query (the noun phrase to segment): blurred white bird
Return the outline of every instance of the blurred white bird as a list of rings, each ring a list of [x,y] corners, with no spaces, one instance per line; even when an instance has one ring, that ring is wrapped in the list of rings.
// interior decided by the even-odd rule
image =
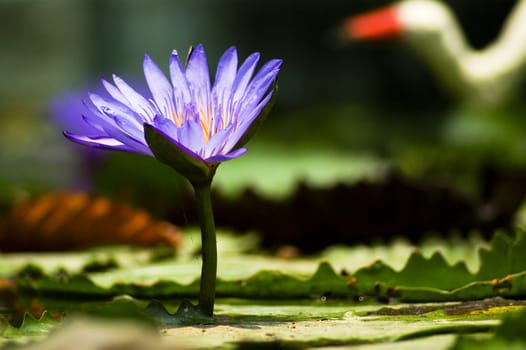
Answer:
[[[516,93],[526,71],[526,0],[519,0],[510,13],[497,39],[482,50],[476,50],[469,46],[451,10],[442,2],[430,0],[404,0],[386,8],[349,18],[343,24],[341,28],[345,39],[372,39],[393,36],[399,36],[408,42],[428,63],[436,76],[447,90],[462,101],[481,107],[495,107],[503,104]]]

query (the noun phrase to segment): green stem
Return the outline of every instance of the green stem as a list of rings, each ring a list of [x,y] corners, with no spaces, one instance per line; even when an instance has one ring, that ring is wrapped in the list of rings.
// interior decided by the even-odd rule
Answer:
[[[198,306],[205,315],[211,317],[213,316],[216,283],[217,265],[217,250],[215,226],[211,198],[211,182],[205,183],[193,184],[196,200],[198,217],[200,221],[202,248],[202,268],[200,284],[199,301]]]

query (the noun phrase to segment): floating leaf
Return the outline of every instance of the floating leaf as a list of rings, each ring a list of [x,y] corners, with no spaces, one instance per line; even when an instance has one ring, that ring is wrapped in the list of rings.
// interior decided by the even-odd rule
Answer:
[[[129,283],[119,281],[119,277],[112,272],[102,273],[100,277],[114,276],[117,281],[106,287],[97,284],[98,279],[96,275],[84,274],[77,274],[69,275],[64,272],[60,274],[50,275],[46,274],[36,266],[30,264],[17,275],[18,288],[51,294],[60,293],[68,293],[68,295],[79,295],[108,296],[124,294],[147,298],[175,296],[196,296],[199,289],[199,280],[196,276],[194,281],[188,284],[181,284],[174,280],[161,280],[151,283],[138,281]],[[350,293],[346,280],[335,273],[331,266],[327,263],[321,263],[315,273],[309,278],[302,278],[293,274],[276,271],[261,271],[247,278],[233,281],[218,278],[216,294],[220,296],[231,296],[253,298],[285,298],[321,296],[325,294],[344,297]],[[160,272],[163,269],[156,269]],[[151,271],[156,271],[155,267]]]
[[[522,309],[505,315],[501,324],[497,328],[493,337],[475,338],[471,336],[461,336],[457,341],[452,348],[452,350],[482,349],[495,350],[522,349],[526,348],[526,334],[524,331],[524,326],[526,323],[526,309]]]
[[[31,334],[28,329],[15,329],[15,331],[9,339],[18,343],[27,343],[20,347],[13,346],[16,349],[22,348],[25,350],[50,350],[80,348],[87,349],[135,349],[168,350],[168,348],[162,345],[161,340],[156,330],[152,327],[145,327],[144,323],[137,322],[133,320],[112,320],[75,315],[66,319],[62,325],[56,327],[56,324],[51,327],[45,322],[36,323],[32,325],[33,331],[42,336],[36,337]],[[49,334],[49,339],[42,339],[52,327],[54,331]]]
[[[522,307],[523,302],[500,298],[460,303],[427,303],[427,301],[480,299],[497,295],[508,297],[526,297],[526,271],[509,272],[521,267],[519,257],[505,269],[497,268],[493,274],[484,271],[483,266],[489,271],[490,262],[500,254],[493,249],[502,249],[513,257],[521,252],[524,234],[519,233],[515,239],[496,237],[475,263],[470,265],[472,271],[481,266],[477,272],[470,272],[460,259],[460,255],[434,254],[427,247],[425,253],[397,248],[407,256],[396,258],[407,260],[404,265],[385,253],[380,256],[391,263],[397,261],[395,270],[384,262],[378,261],[364,268],[353,270],[353,265],[360,266],[364,261],[341,249],[337,256],[329,254],[326,261],[319,257],[288,260],[267,256],[242,253],[231,244],[226,249],[220,248],[222,259],[219,267],[218,298],[215,324],[195,327],[172,327],[179,324],[170,318],[182,297],[196,297],[199,287],[200,260],[189,251],[167,260],[153,262],[145,260],[127,264],[119,264],[110,270],[90,271],[80,268],[55,270],[34,264],[21,270],[17,278],[18,287],[22,290],[33,290],[52,297],[59,295],[62,304],[65,296],[101,297],[126,294],[146,299],[159,298],[164,306],[157,305],[156,312],[150,313],[159,318],[164,339],[168,344],[191,348],[242,348],[274,345],[304,348],[326,346],[367,344],[381,348],[413,348],[445,349],[454,343],[458,333],[480,333],[487,337],[498,325],[502,315]],[[125,297],[109,301],[99,301],[99,307],[88,307],[71,300],[68,315],[74,310],[86,313],[101,312],[109,317],[134,317],[143,315],[146,302]],[[377,299],[370,296],[384,298],[392,297],[396,300],[421,300],[427,304],[402,304],[390,305],[387,311],[384,305],[370,304]],[[114,257],[117,262],[133,260],[120,255],[134,255],[133,251],[116,251]],[[375,252],[363,246],[357,255]],[[480,280],[477,275],[481,270],[490,280]],[[246,298],[250,300],[231,299],[224,300],[222,296]],[[52,310],[50,304],[43,303],[47,310]],[[335,266],[346,271],[336,272]],[[91,261],[84,256],[84,263]],[[448,274],[453,277],[446,281]]]
[[[282,299],[304,297],[319,297],[326,295],[344,297],[349,295],[349,288],[345,279],[335,273],[330,264],[321,262],[314,274],[309,278],[302,278],[289,274],[278,271],[261,271],[247,279],[231,282],[219,280],[216,293],[221,296],[232,296],[250,298],[273,298]]]
[[[471,273],[463,262],[449,263],[440,252],[427,257],[418,251],[410,254],[404,267],[398,271],[379,260],[352,273],[343,271],[340,275],[335,272],[334,265],[348,266],[352,259],[352,255],[333,262],[316,259],[293,261],[247,254],[224,253],[219,265],[217,288],[217,295],[224,297],[261,298],[318,298],[326,295],[343,298],[370,296],[382,299],[392,298],[403,301],[439,301],[474,300],[498,296],[518,298],[526,296],[526,270],[522,258],[525,235],[518,232],[515,241],[499,234],[495,237],[489,250],[482,249],[480,255],[480,270],[476,273]],[[19,271],[16,279],[18,286],[22,289],[51,294],[66,293],[77,295],[104,295],[111,296],[123,294],[146,298],[165,297],[194,297],[198,294],[200,266],[199,262],[190,256],[181,256],[175,259],[149,263],[91,272],[44,271],[35,264]],[[507,260],[499,265],[502,254],[506,254]],[[495,265],[495,271],[491,271],[491,265]]]
[[[377,305],[335,304],[329,302],[311,301],[285,301],[267,300],[259,301],[227,300],[219,299],[217,303],[215,321],[205,320],[202,325],[190,327],[174,327],[171,315],[162,305],[154,304],[150,309],[161,320],[162,349],[191,349],[242,348],[247,349],[268,348],[278,344],[288,348],[298,348],[302,349],[320,346],[350,345],[366,344],[406,350],[411,343],[415,345],[411,348],[445,349],[455,338],[448,338],[437,342],[436,335],[458,333],[464,331],[480,332],[493,329],[499,324],[494,315],[484,315],[476,319],[464,320],[458,316],[445,317],[436,313],[412,316],[355,316],[365,314],[365,310],[375,310],[381,307]],[[146,324],[134,322],[135,328],[122,328],[130,324],[129,319],[122,320],[103,318],[87,318],[76,314],[65,318],[63,325],[55,329],[47,340],[26,345],[25,349],[56,349],[58,344],[63,348],[68,348],[81,341],[95,349],[132,348],[133,344],[142,349],[158,349],[156,341],[151,344],[141,340],[153,341],[147,334],[154,334],[151,327]],[[102,301],[100,309],[109,303]],[[22,341],[28,338],[20,335]],[[138,301],[128,300],[134,304]],[[403,308],[409,305],[399,305]]]
[[[498,318],[505,312],[492,306],[505,304],[503,299],[494,299],[482,304],[482,308],[489,307],[483,314],[466,317],[462,315],[446,315],[440,312],[386,315],[380,315],[381,305],[362,305],[351,302],[337,303],[319,301],[293,300],[284,301],[274,300],[247,301],[245,300],[219,299],[216,308],[216,316],[214,320],[204,320],[202,325],[190,327],[183,327],[171,317],[179,301],[174,301],[166,308],[158,303],[153,303],[148,307],[150,314],[155,315],[160,323],[162,339],[167,349],[175,348],[190,349],[225,348],[246,348],[248,340],[252,346],[248,349],[261,347],[267,348],[280,343],[286,348],[294,345],[304,348],[324,346],[368,344],[386,348],[404,349],[408,348],[445,349],[455,340],[451,336],[437,343],[436,335],[448,335],[462,333],[488,332],[494,330],[499,324]],[[71,306],[63,326],[53,331],[48,341],[30,344],[27,349],[47,349],[68,331],[69,344],[74,344],[81,339],[94,348],[112,348],[112,340],[122,339],[122,332],[130,332],[134,330],[119,330],[119,326],[130,323],[136,317],[117,320],[113,318],[110,324],[107,319],[89,319],[117,333],[112,338],[100,337],[85,317],[79,316],[78,311],[86,312],[93,309],[93,305],[89,309],[81,303],[70,301]],[[100,302],[97,310],[111,309],[112,304],[119,315],[124,314],[118,310],[121,306],[135,314],[144,310],[146,303],[126,297],[113,300]],[[77,323],[85,333],[97,334],[98,339],[90,339],[71,331],[71,323]],[[402,304],[393,307],[403,310],[410,308],[427,308],[428,304]],[[134,344],[140,340],[134,337],[142,332],[127,334]],[[442,308],[464,307],[462,303],[449,304]],[[148,331],[152,329],[144,323],[139,323],[142,329]],[[96,342],[103,339],[108,342],[104,346]],[[151,348],[147,343],[139,348]],[[470,309],[472,303],[466,303]]]
[[[458,263],[453,266],[449,265],[440,253],[433,254],[430,258],[426,259],[419,253],[413,253],[410,257],[405,267],[399,272],[394,270],[379,260],[370,265],[357,271],[353,276],[353,286],[361,293],[368,295],[374,295],[387,298],[392,297],[400,298],[404,300],[415,298],[418,300],[425,297],[418,294],[427,294],[433,299],[432,294],[440,294],[441,291],[448,291],[465,285],[474,281],[475,277],[471,274],[463,263]],[[443,297],[433,296],[439,300]]]
[[[480,267],[478,272],[472,275],[462,262],[452,266],[447,263],[440,253],[435,254],[426,260],[419,252],[411,254],[405,267],[398,272],[378,261],[367,267],[360,269],[354,274],[353,285],[360,293],[386,298],[393,297],[408,301],[428,301],[465,300],[480,299],[492,296],[500,295],[512,297],[521,297],[526,295],[526,260],[523,253],[526,248],[526,240],[523,231],[518,231],[515,241],[501,233],[497,233],[491,243],[491,249],[480,249]]]
[[[10,324],[2,331],[2,336],[6,338],[19,338],[22,336],[30,336],[32,337],[46,335],[48,332],[59,324],[59,322],[51,316],[49,312],[44,311],[40,318],[35,318],[31,313],[26,313],[20,327],[15,327]]]
[[[498,232],[494,236],[491,243],[491,249],[487,250],[481,249],[479,253],[481,262],[479,270],[476,275],[477,279],[482,280],[488,280],[505,277],[506,275],[516,273],[522,271],[526,271],[526,256],[524,253],[526,250],[526,239],[524,231],[518,230],[516,238],[513,239],[503,234]]]
[[[77,274],[71,275],[63,270],[58,272],[51,276],[46,275],[37,265],[29,264],[19,272],[17,279],[17,283],[20,288],[31,290],[38,290],[44,292],[48,292],[52,291],[57,293],[98,296],[112,294],[103,288],[96,286],[85,274]]]

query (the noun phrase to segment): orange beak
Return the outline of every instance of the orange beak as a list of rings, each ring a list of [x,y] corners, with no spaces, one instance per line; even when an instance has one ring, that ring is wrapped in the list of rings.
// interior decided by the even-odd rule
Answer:
[[[346,39],[356,39],[361,40],[396,37],[402,32],[403,26],[399,20],[396,6],[390,6],[346,19],[343,23],[341,29]]]

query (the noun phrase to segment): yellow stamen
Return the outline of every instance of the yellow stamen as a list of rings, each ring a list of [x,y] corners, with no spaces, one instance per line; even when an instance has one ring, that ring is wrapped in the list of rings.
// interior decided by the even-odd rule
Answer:
[[[182,125],[182,117],[179,116],[176,111],[172,111],[169,115],[176,125],[177,127],[181,127]]]
[[[205,140],[205,144],[207,144],[209,140],[210,136],[210,117],[208,111],[203,108],[203,106],[200,106],[199,111],[199,121],[202,128]]]
[[[207,144],[209,140],[210,137],[209,132],[209,128],[210,130],[209,124],[207,124],[204,120],[200,120],[200,123],[203,130],[203,132],[205,139],[205,144]]]

